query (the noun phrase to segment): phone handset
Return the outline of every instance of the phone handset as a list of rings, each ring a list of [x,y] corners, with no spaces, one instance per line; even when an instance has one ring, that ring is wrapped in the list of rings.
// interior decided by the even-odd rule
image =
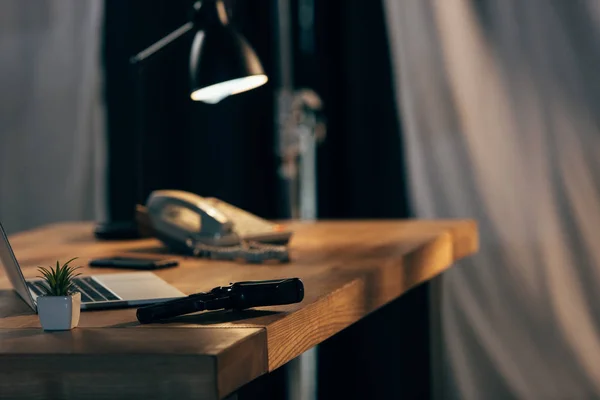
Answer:
[[[170,190],[153,191],[148,200],[147,205],[148,214],[156,236],[169,247],[175,250],[193,254],[200,257],[206,257],[225,260],[244,259],[249,262],[260,262],[268,260],[290,261],[287,246],[265,244],[241,239],[234,231],[233,226],[234,221],[230,221],[224,213],[212,205],[205,199],[195,194],[182,191]]]
[[[203,198],[195,194],[182,191],[170,190],[153,191],[148,200],[147,205],[149,217],[159,239],[165,241],[169,246],[181,249],[187,248],[187,241],[191,239],[212,245],[221,246],[235,245],[240,242],[238,235],[233,232],[233,223],[222,212],[211,205]]]

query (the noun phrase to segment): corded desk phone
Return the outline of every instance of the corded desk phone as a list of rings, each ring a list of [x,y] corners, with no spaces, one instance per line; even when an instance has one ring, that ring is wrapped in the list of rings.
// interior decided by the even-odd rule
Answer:
[[[284,227],[261,218],[215,198],[205,198],[192,193],[174,190],[161,190],[152,192],[147,201],[146,208],[149,220],[156,237],[175,251],[222,259],[244,258],[248,261],[258,262],[270,259],[286,261],[288,257],[286,244],[290,241],[292,233]]]

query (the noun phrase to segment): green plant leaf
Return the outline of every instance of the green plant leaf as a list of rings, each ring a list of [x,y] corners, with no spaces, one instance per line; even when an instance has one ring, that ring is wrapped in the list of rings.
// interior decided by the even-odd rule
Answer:
[[[44,267],[38,267],[38,270],[42,276],[37,276],[45,282],[41,283],[46,295],[53,296],[66,296],[72,294],[75,288],[73,284],[73,279],[82,274],[74,272],[81,266],[76,267],[69,264],[77,258],[73,258],[61,265],[59,261],[56,262],[56,267],[52,267],[48,268]]]

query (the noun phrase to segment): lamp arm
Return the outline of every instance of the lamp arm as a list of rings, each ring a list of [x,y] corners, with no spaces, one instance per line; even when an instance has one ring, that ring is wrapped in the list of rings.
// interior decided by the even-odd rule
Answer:
[[[145,97],[143,79],[143,62],[147,60],[154,55],[169,45],[181,38],[194,29],[194,22],[188,22],[169,34],[132,57],[130,59],[130,63],[136,85],[135,93],[137,109],[135,113],[136,117],[135,129],[137,153],[137,189],[136,202],[143,205],[145,201],[145,165],[144,114],[144,109],[143,104]]]
[[[189,32],[194,29],[194,22],[188,22],[177,29],[140,52],[134,56],[130,58],[130,64],[136,64],[145,60],[177,40],[182,37]]]

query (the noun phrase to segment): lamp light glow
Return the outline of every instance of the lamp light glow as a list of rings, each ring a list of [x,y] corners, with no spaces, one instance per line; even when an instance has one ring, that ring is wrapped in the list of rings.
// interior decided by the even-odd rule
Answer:
[[[262,74],[234,79],[228,81],[222,82],[200,89],[196,90],[191,93],[191,99],[195,101],[202,101],[211,104],[215,104],[229,96],[251,90],[265,84],[268,80],[266,75]]]

